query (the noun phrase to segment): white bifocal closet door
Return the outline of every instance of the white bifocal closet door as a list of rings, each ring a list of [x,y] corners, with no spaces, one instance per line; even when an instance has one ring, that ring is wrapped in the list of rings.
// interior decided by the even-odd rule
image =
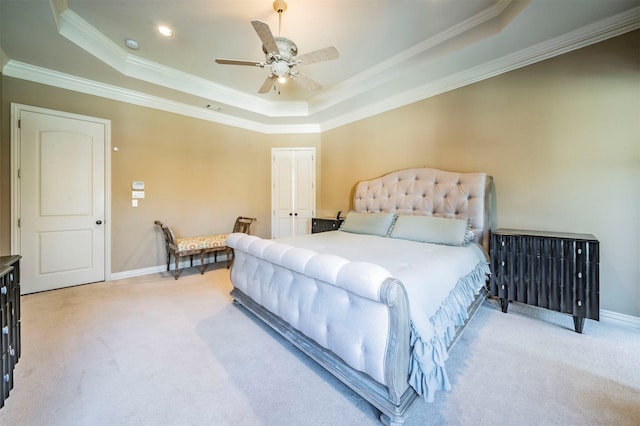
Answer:
[[[273,148],[272,153],[272,238],[280,238],[310,233],[311,227],[311,219],[315,212],[315,148]]]

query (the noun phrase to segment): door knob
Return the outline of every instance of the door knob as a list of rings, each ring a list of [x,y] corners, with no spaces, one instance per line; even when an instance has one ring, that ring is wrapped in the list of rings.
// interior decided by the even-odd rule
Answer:
[[[97,225],[101,225],[102,223],[102,221],[101,220],[97,220],[96,223]]]

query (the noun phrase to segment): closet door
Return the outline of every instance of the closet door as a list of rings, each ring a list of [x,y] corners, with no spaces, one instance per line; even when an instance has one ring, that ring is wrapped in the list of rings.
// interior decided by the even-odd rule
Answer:
[[[273,148],[272,153],[272,238],[280,238],[311,233],[311,219],[315,212],[315,148]]]

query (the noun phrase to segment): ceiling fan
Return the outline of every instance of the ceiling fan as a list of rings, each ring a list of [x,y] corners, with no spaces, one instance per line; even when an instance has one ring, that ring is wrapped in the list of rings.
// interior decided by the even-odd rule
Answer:
[[[263,94],[269,92],[272,86],[276,87],[274,82],[284,83],[290,78],[297,81],[306,88],[312,91],[320,90],[321,85],[300,73],[297,69],[299,65],[305,65],[338,58],[338,50],[332,46],[298,56],[298,48],[293,41],[279,35],[274,37],[268,25],[261,21],[255,20],[251,23],[263,44],[262,49],[265,55],[265,62],[224,59],[214,59],[219,64],[265,67],[270,71],[268,76],[258,92]],[[281,23],[282,14],[287,8],[286,1],[277,0],[273,2],[273,7],[279,16],[279,28]]]

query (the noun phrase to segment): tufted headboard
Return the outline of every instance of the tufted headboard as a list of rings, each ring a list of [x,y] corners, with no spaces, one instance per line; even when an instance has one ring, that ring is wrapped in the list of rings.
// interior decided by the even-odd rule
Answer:
[[[488,254],[489,248],[491,189],[492,177],[484,173],[465,173],[451,172],[428,168],[415,168],[396,171],[375,179],[359,182],[356,187],[354,197],[354,211],[359,212],[394,212],[411,215],[428,215],[451,218],[472,218],[471,228],[474,232],[476,241],[481,244]]]

